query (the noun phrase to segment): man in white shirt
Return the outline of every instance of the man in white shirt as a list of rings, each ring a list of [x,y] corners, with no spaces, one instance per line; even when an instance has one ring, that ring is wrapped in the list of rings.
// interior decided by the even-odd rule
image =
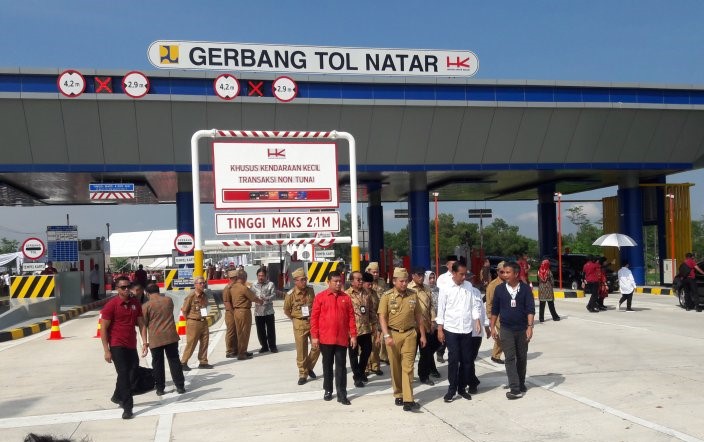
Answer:
[[[622,296],[618,304],[618,309],[620,312],[622,303],[626,300],[627,304],[626,311],[630,312],[635,311],[631,308],[632,298],[636,285],[634,278],[630,270],[628,261],[623,261],[622,268],[618,271],[619,287]]]
[[[475,300],[471,284],[465,280],[467,269],[465,262],[455,262],[451,267],[452,277],[451,284],[439,285],[440,289],[438,300],[436,323],[438,327],[438,339],[447,345],[448,353],[448,376],[449,384],[448,391],[444,397],[444,402],[452,402],[456,393],[469,400],[472,396],[465,390],[464,385],[471,379],[472,355],[472,333],[481,334],[481,304]]]
[[[452,267],[454,263],[458,261],[458,257],[455,255],[450,255],[446,257],[447,262],[446,263],[447,271],[439,276],[437,279],[436,284],[439,288],[440,287],[445,284],[452,285],[452,281],[453,277],[452,272]]]

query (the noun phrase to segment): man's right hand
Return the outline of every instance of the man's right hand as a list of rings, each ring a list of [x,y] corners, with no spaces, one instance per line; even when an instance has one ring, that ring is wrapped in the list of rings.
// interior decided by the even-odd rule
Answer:
[[[445,344],[445,337],[444,332],[442,329],[438,328],[438,339],[440,343]]]
[[[319,339],[317,339],[313,338],[311,344],[313,349],[319,349]]]
[[[107,363],[111,363],[112,362],[112,358],[111,353],[108,349],[104,354],[104,358]]]

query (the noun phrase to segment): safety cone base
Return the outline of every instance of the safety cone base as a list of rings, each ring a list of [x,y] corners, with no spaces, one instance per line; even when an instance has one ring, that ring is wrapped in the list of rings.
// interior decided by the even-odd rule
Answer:
[[[47,340],[59,340],[63,339],[60,330],[58,317],[56,313],[57,312],[54,312],[52,317],[52,321],[50,334]]]
[[[100,313],[99,316],[97,324],[96,335],[93,337],[96,338],[101,338],[101,325],[102,313]]]
[[[186,335],[186,319],[182,312],[179,317],[179,320],[177,326],[177,335],[182,336]]]

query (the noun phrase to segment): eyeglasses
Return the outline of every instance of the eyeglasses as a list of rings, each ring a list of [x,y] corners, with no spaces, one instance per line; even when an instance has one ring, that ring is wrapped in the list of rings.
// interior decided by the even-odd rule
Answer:
[[[131,286],[127,285],[123,285],[121,286],[117,286],[118,289],[127,289]]]
[[[195,284],[205,284],[205,282],[201,281],[199,282],[195,282]]]
[[[300,278],[295,278],[296,281],[305,281],[308,279],[305,277],[298,277]]]

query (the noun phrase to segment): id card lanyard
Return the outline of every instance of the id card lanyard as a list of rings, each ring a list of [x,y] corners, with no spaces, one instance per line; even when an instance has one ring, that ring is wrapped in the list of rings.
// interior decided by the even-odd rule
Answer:
[[[515,289],[511,287],[507,282],[506,286],[510,296],[511,296],[510,306],[513,308],[517,307],[517,305],[516,298],[520,288],[520,282],[519,284]]]

